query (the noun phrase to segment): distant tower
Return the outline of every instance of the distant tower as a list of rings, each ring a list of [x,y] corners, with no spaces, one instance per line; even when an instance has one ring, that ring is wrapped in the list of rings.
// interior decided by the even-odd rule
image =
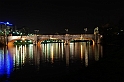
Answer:
[[[94,36],[95,40],[95,43],[99,43],[100,38],[99,37],[99,31],[97,26],[94,30],[94,32],[95,38]]]
[[[94,30],[94,34],[99,34],[99,31],[97,26]]]

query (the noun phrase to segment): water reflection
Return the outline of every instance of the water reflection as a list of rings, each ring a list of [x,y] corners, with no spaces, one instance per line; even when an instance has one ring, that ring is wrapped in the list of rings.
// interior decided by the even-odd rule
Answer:
[[[85,45],[85,65],[87,68],[88,64],[88,52],[87,48],[90,48],[86,46],[86,43]]]
[[[65,45],[65,49],[66,61],[66,66],[69,66],[69,45]]]
[[[7,76],[8,78],[13,70],[13,61],[12,63],[13,60],[11,55],[7,49],[6,45],[4,48],[0,49],[0,76],[2,76],[6,74],[7,74]]]
[[[57,62],[62,60],[63,58],[64,50],[63,46],[65,45],[62,43],[50,43],[48,44],[41,44],[41,47],[42,51],[41,49],[42,55],[41,53],[42,57],[42,62],[46,62],[55,63],[57,60]]]
[[[59,64],[58,66],[62,65],[66,67],[73,65],[77,65],[79,64],[83,66],[83,65],[87,67],[93,61],[97,61],[103,56],[103,52],[102,47],[100,44],[92,45],[88,44],[90,43],[81,42],[77,42],[75,43],[70,43],[70,45],[65,45],[62,43],[55,43],[41,44],[40,46],[29,44],[31,45],[24,45],[9,47],[8,48],[6,47],[0,49],[0,75],[6,75],[4,74],[10,75],[13,70],[17,70],[23,68],[23,66],[27,65],[33,65],[37,67],[38,70],[40,67],[41,66],[53,66],[55,64]]]

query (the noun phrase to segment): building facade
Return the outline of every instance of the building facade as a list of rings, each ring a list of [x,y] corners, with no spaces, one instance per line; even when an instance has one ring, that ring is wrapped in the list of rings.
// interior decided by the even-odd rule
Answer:
[[[14,28],[13,24],[11,24],[8,22],[0,22],[0,35],[4,35],[5,30],[6,32],[6,34],[9,35],[11,33],[13,33],[11,32],[15,29]]]

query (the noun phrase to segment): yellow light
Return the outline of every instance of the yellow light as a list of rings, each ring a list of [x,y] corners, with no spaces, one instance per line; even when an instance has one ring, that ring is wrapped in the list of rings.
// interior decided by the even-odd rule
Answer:
[[[25,40],[25,38],[22,38],[22,40]]]

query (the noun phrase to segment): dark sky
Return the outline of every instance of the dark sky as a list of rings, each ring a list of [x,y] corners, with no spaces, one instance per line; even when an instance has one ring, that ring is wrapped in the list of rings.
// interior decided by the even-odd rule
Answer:
[[[50,0],[42,1],[22,1],[24,0],[18,1],[13,0],[9,1],[1,0],[0,3],[0,21],[8,21],[11,23],[16,25],[18,29],[24,26],[30,28],[33,32],[33,30],[38,29],[40,33],[44,34],[45,33],[54,33],[56,32],[61,33],[65,33],[65,29],[67,28],[69,29],[69,33],[82,33],[84,32],[84,28],[87,27],[89,33],[93,32],[94,27],[103,25],[107,23],[116,24],[117,24],[120,19],[123,19],[124,15],[124,13],[123,2],[115,1],[82,1],[63,1],[60,0],[56,1],[48,1]]]

